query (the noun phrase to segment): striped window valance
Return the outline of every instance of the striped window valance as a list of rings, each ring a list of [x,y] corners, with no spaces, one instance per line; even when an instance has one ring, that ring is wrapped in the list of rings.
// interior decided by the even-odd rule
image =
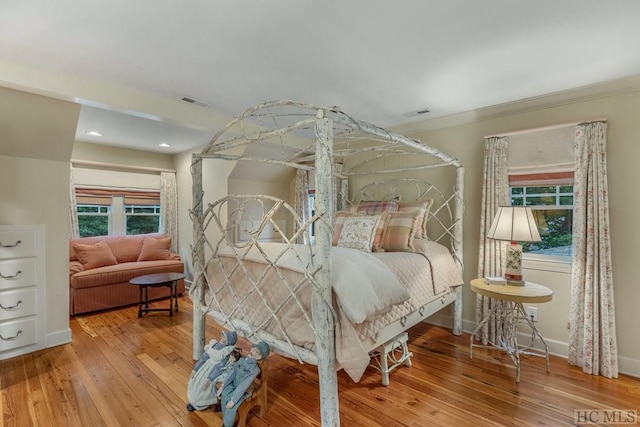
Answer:
[[[119,190],[99,189],[89,188],[75,188],[77,204],[86,204],[107,206],[111,205],[111,201],[112,197],[117,196],[124,197],[124,205],[160,205],[160,194],[159,192]]]

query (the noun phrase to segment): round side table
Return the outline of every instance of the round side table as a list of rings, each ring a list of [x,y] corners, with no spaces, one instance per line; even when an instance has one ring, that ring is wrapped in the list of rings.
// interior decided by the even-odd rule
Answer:
[[[471,290],[478,294],[504,302],[495,304],[483,318],[472,334],[470,340],[470,358],[473,358],[473,347],[493,347],[507,352],[512,360],[516,368],[516,384],[520,379],[520,354],[527,354],[546,358],[546,370],[550,371],[548,347],[546,343],[533,322],[527,314],[524,305],[526,303],[544,303],[552,300],[553,291],[547,287],[531,282],[525,282],[524,286],[515,286],[490,284],[483,278],[477,278],[470,281]],[[474,343],[475,334],[492,318],[503,323],[503,335],[497,339],[498,342],[489,342],[489,346]],[[532,341],[531,346],[525,346],[518,344],[517,335],[517,325],[521,322],[526,323],[532,330]],[[533,349],[533,340],[537,335],[544,347],[544,351]]]

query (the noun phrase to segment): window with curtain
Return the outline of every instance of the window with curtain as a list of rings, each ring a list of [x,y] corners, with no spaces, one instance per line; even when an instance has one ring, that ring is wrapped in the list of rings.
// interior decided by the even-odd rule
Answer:
[[[573,125],[559,128],[532,131],[509,136],[508,157],[509,192],[511,205],[531,207],[542,239],[542,242],[522,243],[523,251],[528,255],[569,258],[572,254],[573,190],[575,162],[574,158]]]
[[[158,232],[160,225],[160,193],[86,188],[76,188],[76,194],[79,230],[81,237],[108,235],[132,235]]]

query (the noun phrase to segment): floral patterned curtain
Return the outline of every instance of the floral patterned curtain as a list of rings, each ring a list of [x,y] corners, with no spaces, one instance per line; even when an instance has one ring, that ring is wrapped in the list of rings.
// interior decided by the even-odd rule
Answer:
[[[508,139],[504,137],[487,137],[485,141],[484,174],[482,186],[482,199],[480,225],[479,256],[478,265],[478,277],[495,276],[502,276],[505,254],[503,242],[486,238],[494,217],[499,206],[509,205],[508,172]],[[503,326],[492,318],[482,329],[475,338],[481,339],[483,344],[494,342],[501,336],[499,332]],[[476,321],[478,325],[488,312],[496,305],[503,302],[477,294],[476,301]]]
[[[176,176],[174,172],[161,172],[160,179],[160,207],[161,211],[160,226],[160,230],[165,234],[171,238],[171,252],[178,253],[178,228],[177,189]]]
[[[80,237],[79,228],[78,216],[77,211],[77,203],[75,191],[75,181],[74,176],[73,167],[74,166],[70,165],[70,200],[69,211],[70,235],[70,239],[75,239]]]
[[[577,125],[575,132],[576,165],[574,191],[573,250],[570,321],[569,352],[569,363],[582,367],[585,373],[613,378],[618,378],[617,342],[616,338],[609,219],[606,154],[606,138],[607,124],[602,121]]]
[[[308,200],[309,196],[308,171],[297,168],[295,186],[295,204],[294,208],[298,217],[303,225],[309,227],[311,226],[306,224],[309,220],[309,204]],[[295,243],[301,244],[306,242],[309,232],[308,228],[297,237]],[[298,223],[294,223],[294,232],[297,232],[301,228]]]

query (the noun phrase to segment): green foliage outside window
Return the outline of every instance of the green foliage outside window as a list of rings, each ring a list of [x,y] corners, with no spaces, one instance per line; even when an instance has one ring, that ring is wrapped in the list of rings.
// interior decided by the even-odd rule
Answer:
[[[126,235],[132,235],[154,233],[158,232],[159,228],[159,216],[127,216],[126,229]]]
[[[78,218],[80,237],[102,236],[107,235],[109,230],[108,225],[108,216],[79,216]]]
[[[125,206],[126,220],[126,235],[133,235],[159,232],[160,212],[160,207],[156,205],[149,206],[127,205]]]
[[[97,205],[78,205],[77,209],[78,215],[79,232],[80,237],[103,236],[109,234],[109,213],[110,207]]]
[[[573,185],[530,186],[511,187],[511,203],[515,206],[531,206],[541,237],[542,242],[520,242],[523,248],[523,252],[562,256],[571,256],[572,246],[573,200]]]

